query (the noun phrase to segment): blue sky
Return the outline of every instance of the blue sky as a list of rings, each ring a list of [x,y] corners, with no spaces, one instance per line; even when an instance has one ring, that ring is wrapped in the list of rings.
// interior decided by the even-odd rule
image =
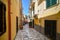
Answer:
[[[28,15],[29,9],[30,0],[22,0],[22,4],[23,10],[23,14]]]

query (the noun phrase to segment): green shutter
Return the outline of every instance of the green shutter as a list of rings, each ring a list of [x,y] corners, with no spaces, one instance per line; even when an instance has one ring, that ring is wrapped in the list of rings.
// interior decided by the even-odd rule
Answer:
[[[57,0],[52,0],[52,5],[55,5],[57,2]]]
[[[46,7],[47,9],[50,5],[50,0],[46,0]]]
[[[47,8],[51,6],[56,4],[57,2],[57,0],[46,0],[46,8]]]

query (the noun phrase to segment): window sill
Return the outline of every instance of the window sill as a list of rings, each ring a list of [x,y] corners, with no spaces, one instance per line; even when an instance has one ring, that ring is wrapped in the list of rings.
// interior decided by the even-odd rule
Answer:
[[[0,36],[1,36],[6,32],[0,32]]]

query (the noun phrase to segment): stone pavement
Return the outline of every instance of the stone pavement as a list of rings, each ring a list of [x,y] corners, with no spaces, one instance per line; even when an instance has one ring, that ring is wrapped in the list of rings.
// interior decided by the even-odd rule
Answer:
[[[29,24],[25,24],[27,25],[23,26],[23,30],[19,30],[15,39],[16,40],[50,40],[48,38],[43,35],[32,28],[29,28]]]

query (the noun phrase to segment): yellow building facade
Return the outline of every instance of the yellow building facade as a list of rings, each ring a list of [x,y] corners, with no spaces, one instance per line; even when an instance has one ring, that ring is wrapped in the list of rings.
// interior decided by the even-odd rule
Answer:
[[[51,31],[48,32],[47,30],[50,30],[48,28],[51,27],[51,29],[54,29],[55,28],[55,32],[56,34],[55,35],[56,35],[56,40],[59,40],[60,39],[59,37],[60,37],[60,0],[55,0],[56,1],[56,4],[53,5],[52,4],[50,4],[51,6],[49,7],[49,5],[48,5],[49,3],[47,3],[48,2],[48,0],[37,0],[34,3],[35,12],[34,12],[34,15],[39,14],[37,15],[38,16],[37,19],[36,18],[34,18],[34,29],[35,29],[41,33],[45,35],[46,34],[49,35],[48,33],[51,32]],[[54,28],[50,26],[53,26],[54,25],[55,27]],[[33,4],[31,4],[32,6],[31,7],[33,7]],[[52,35],[54,31],[52,30],[53,32],[52,32]],[[55,22],[53,22],[54,20]],[[45,28],[47,28],[45,29]],[[54,0],[53,1],[54,1]],[[48,7],[48,8],[47,7]],[[50,24],[51,23],[51,24]],[[49,26],[49,27],[48,26]]]
[[[1,0],[6,6],[6,32],[4,34],[0,36],[0,40],[14,40],[17,33],[20,28],[20,24],[18,24],[22,22],[20,21],[21,19],[20,20],[21,16],[20,14],[22,14],[22,5],[21,0]]]

